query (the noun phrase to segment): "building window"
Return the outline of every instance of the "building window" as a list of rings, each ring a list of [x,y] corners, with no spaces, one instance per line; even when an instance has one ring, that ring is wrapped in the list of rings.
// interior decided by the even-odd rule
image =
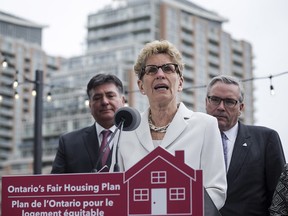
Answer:
[[[185,200],[185,188],[170,188],[170,200]]]
[[[162,184],[166,183],[167,175],[166,171],[158,171],[154,172],[151,172],[151,183],[154,184]]]
[[[137,201],[148,201],[149,199],[149,190],[147,189],[134,189],[134,199],[132,200]]]

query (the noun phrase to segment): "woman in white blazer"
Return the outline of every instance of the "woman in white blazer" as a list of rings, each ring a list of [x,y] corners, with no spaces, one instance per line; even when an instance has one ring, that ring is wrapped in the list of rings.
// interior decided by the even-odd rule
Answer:
[[[138,77],[138,85],[140,92],[148,97],[150,107],[145,112],[141,114],[141,122],[139,126],[135,131],[122,133],[118,151],[119,165],[121,171],[127,170],[152,151],[158,146],[162,147],[173,154],[178,150],[184,150],[185,154],[185,163],[195,169],[199,169],[203,170],[203,184],[218,210],[224,205],[227,187],[225,166],[220,134],[216,118],[203,113],[190,111],[183,103],[177,103],[177,94],[183,90],[183,75],[182,73],[184,66],[180,52],[168,41],[155,41],[145,45],[139,55],[136,63],[133,68]]]

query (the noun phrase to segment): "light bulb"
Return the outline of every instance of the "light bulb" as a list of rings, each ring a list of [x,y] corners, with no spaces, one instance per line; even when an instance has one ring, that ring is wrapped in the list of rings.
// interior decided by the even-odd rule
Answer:
[[[4,59],[2,63],[2,67],[5,68],[9,67],[8,66],[8,63],[6,59]]]
[[[88,107],[89,105],[89,100],[87,98],[85,101],[85,106]]]
[[[47,100],[49,103],[52,99],[52,96],[50,92],[48,92],[47,96]]]
[[[270,85],[270,93],[271,95],[275,95],[275,91],[273,85]]]
[[[36,90],[34,89],[33,89],[31,94],[33,94],[31,95],[35,97],[37,94]]]
[[[17,88],[19,84],[17,79],[15,80],[14,80],[13,84],[13,88],[16,89]]]
[[[17,91],[16,91],[14,95],[15,100],[16,99],[19,99],[19,95]]]

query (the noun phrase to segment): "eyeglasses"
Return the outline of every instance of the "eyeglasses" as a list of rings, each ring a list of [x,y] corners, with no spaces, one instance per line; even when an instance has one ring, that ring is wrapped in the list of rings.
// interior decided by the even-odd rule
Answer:
[[[164,73],[169,74],[173,73],[177,70],[178,66],[177,64],[171,63],[166,63],[168,64],[159,65],[161,66],[153,65],[147,65],[142,68],[142,73],[145,73],[142,76],[145,74],[148,75],[153,75],[157,73],[160,67],[161,69]]]
[[[222,100],[223,102],[225,107],[234,108],[232,107],[237,106],[235,105],[241,101],[238,101],[234,99],[227,98],[223,99],[219,97],[213,96],[207,96],[209,103],[215,106],[219,106]]]

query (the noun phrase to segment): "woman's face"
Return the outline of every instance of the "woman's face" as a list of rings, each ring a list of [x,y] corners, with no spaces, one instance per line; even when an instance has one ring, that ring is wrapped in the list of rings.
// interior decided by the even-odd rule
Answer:
[[[138,80],[138,85],[139,89],[143,95],[147,95],[148,99],[149,99],[150,105],[157,104],[161,104],[165,105],[165,104],[173,102],[177,103],[177,98],[176,100],[177,93],[182,91],[183,87],[183,78],[180,77],[176,70],[178,66],[174,66],[170,56],[166,54],[155,54],[148,58],[145,65],[146,66],[145,73],[142,80]],[[158,70],[154,67],[149,66],[154,65],[159,67]],[[162,65],[167,65],[161,68]]]

